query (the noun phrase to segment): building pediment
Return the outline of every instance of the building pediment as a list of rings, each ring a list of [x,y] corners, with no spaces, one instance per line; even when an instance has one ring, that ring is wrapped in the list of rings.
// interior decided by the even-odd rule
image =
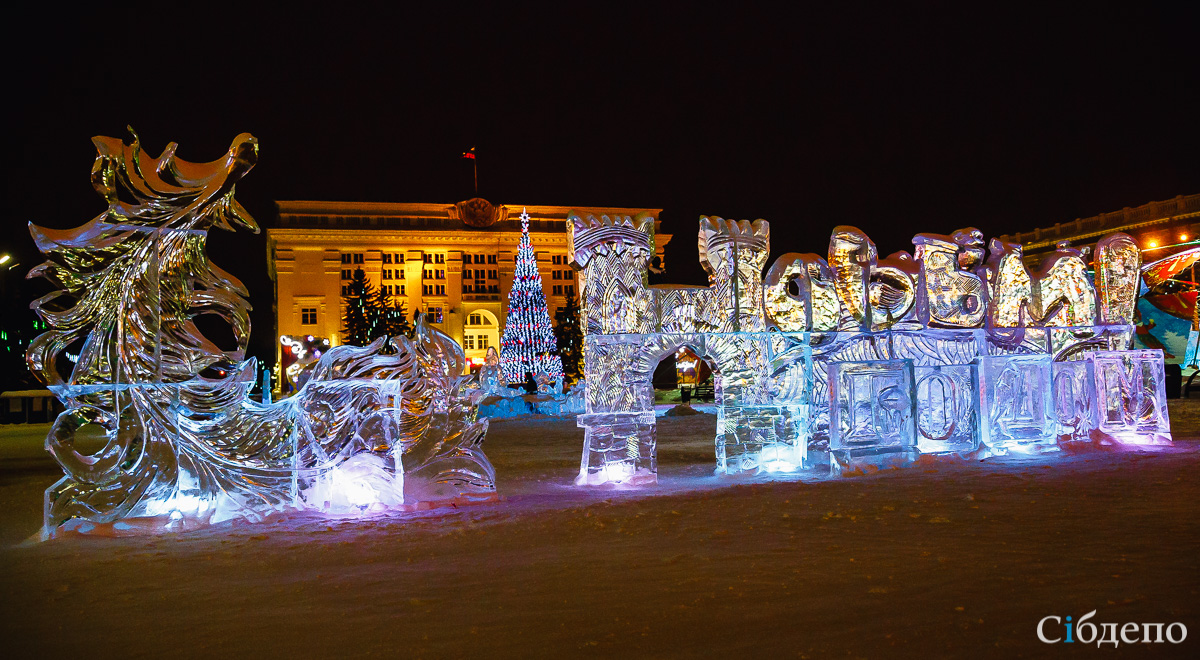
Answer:
[[[509,211],[506,206],[497,206],[482,198],[476,198],[459,202],[447,209],[448,214],[451,219],[460,220],[468,227],[479,228],[486,228],[496,223],[507,220]]]

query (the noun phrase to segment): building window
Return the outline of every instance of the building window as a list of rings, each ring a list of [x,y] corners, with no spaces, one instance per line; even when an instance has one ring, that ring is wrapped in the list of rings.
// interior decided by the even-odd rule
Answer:
[[[353,264],[364,264],[364,253],[353,253]]]
[[[565,312],[565,307],[557,307],[556,312],[556,316]]]
[[[348,253],[341,253],[341,263],[347,265],[351,263],[351,255]]]
[[[348,286],[343,285],[341,288],[341,296],[345,296],[349,295],[349,291],[350,287]]]
[[[575,289],[574,285],[566,285],[565,290],[565,295],[569,297],[575,297]]]
[[[392,257],[391,253],[382,253],[382,264],[391,264]]]
[[[398,294],[396,295],[401,295],[401,296],[405,295],[405,284],[401,284],[397,286]]]
[[[341,274],[341,280],[352,280],[352,271],[349,269],[342,269]]]
[[[562,265],[562,256],[560,255],[555,255],[552,257],[552,261],[553,265]]]
[[[441,296],[445,296],[446,292],[445,285],[436,285],[436,295]]]
[[[423,262],[429,264],[427,263],[432,263],[432,255],[428,253],[424,253],[423,256]]]
[[[468,284],[464,284],[463,287],[463,292],[466,293],[472,293],[472,287]]]
[[[424,269],[423,272],[423,279],[433,279],[433,273],[432,269]]]
[[[425,312],[426,316],[426,321],[429,323],[442,323],[443,321],[442,307],[438,306],[439,307],[427,307]]]
[[[558,296],[563,296],[563,285],[553,285],[553,295]]]
[[[429,285],[422,285],[422,295],[426,296],[431,295],[431,286]]]
[[[469,334],[464,336],[464,346],[463,346],[465,350],[475,350],[475,336]]]
[[[435,257],[435,263],[440,264],[444,264],[445,262],[445,255],[443,254],[436,254]]]
[[[384,284],[386,285],[381,285],[381,289],[384,296],[389,296],[393,295],[393,289],[392,285],[388,285]]]
[[[498,285],[489,285],[488,288],[488,292],[491,293],[499,293],[499,290]]]
[[[498,271],[496,270],[489,270],[488,273],[488,279],[494,280],[498,279]]]
[[[445,271],[443,270],[437,270],[436,273],[436,279],[445,279]]]
[[[497,264],[497,256],[495,255],[488,255],[488,259],[487,263],[490,264]]]
[[[317,322],[317,312],[316,308],[302,308],[301,313],[301,321],[302,325],[315,325]]]
[[[478,313],[473,313],[468,316],[468,325],[474,326],[483,325],[482,315]]]
[[[392,269],[383,269],[381,272],[381,279],[388,280],[392,279]]]
[[[393,264],[401,264],[405,263],[404,254],[402,253],[394,253],[393,258]]]

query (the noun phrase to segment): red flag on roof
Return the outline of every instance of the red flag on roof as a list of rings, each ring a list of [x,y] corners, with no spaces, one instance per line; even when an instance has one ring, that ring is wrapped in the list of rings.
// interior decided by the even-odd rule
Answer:
[[[475,147],[473,147],[468,151],[462,153],[462,158],[467,158],[474,159],[476,158],[475,151]]]

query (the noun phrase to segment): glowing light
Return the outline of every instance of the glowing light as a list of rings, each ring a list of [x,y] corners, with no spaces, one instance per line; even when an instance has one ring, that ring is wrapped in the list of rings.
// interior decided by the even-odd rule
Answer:
[[[1179,239],[1182,243],[1182,241],[1186,241],[1189,239],[1189,235],[1185,233],[1180,235]]]
[[[1152,240],[1147,243],[1148,248],[1154,248],[1158,247],[1157,241]]]
[[[2,254],[4,255],[0,255],[0,265],[6,264],[9,260],[10,262],[11,256],[8,254]]]

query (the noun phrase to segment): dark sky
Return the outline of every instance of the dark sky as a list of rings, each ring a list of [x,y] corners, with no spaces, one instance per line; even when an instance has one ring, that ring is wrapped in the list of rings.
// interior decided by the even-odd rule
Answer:
[[[1200,12],[1189,6],[1141,2],[1112,7],[1090,2],[1066,10],[1008,4],[983,10],[965,2],[902,8],[849,3],[798,4],[782,11],[727,2],[704,10],[683,2],[652,7],[561,3],[550,9],[498,3],[439,12],[414,2],[367,10],[342,3],[260,9],[151,10],[145,7],[71,9],[51,2],[4,26],[10,141],[2,250],[29,251],[24,222],[62,227],[80,225],[103,209],[88,181],[95,135],[123,136],[131,123],[151,153],[176,140],[181,159],[204,161],[220,157],[236,134],[248,130],[261,140],[260,164],[239,184],[238,198],[263,225],[272,222],[274,199],[452,202],[472,196],[470,165],[458,154],[477,146],[481,196],[502,203],[663,207],[663,228],[677,236],[668,255],[669,281],[703,283],[694,239],[699,214],[770,220],[773,252],[825,251],[832,226],[851,223],[869,232],[884,254],[911,247],[912,234],[976,225],[992,236],[1200,191],[1200,60],[1195,42]],[[253,287],[258,332],[269,329],[270,292],[260,236],[214,236],[209,250],[215,261]]]

